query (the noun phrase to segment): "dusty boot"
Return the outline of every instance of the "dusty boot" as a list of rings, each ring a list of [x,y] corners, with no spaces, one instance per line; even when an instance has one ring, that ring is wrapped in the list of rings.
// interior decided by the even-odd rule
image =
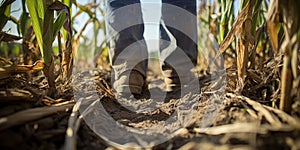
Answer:
[[[163,70],[164,80],[166,85],[166,89],[165,90],[167,93],[166,97],[165,102],[169,101],[171,99],[178,99],[185,95],[189,93],[193,94],[199,92],[199,82],[196,77],[194,73],[189,70],[191,69],[185,69],[188,67],[178,67],[176,70],[172,67],[166,63],[163,67],[162,65],[164,72]],[[175,71],[179,70],[180,72],[178,73]],[[181,71],[181,75],[180,73]]]
[[[180,80],[177,74],[173,72],[176,72],[171,70],[167,70],[165,71],[164,72],[164,81],[166,85],[166,87],[165,91],[167,92],[171,92],[180,90],[181,87]]]
[[[165,85],[166,85],[165,89],[166,95],[165,102],[169,102],[169,100],[174,99],[179,99],[181,96],[181,86],[180,79],[177,73],[174,68],[169,65],[170,64],[164,63],[166,64],[162,66],[163,73]]]
[[[143,75],[137,71],[133,70],[129,73],[125,73],[127,74],[121,76],[118,80],[114,82],[114,87],[117,93],[117,96],[128,98],[133,95],[135,97],[141,95],[143,89],[145,85],[145,79],[144,75]],[[128,74],[130,75],[127,75]]]

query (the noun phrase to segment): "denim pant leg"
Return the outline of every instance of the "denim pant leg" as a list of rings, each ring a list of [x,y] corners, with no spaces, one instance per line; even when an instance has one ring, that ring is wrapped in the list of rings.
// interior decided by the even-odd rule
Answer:
[[[197,63],[197,57],[198,53],[197,46],[197,27],[196,4],[196,0],[162,0],[162,13],[160,29],[160,53],[162,61],[162,67],[163,73],[165,77],[165,81],[167,85],[167,91],[171,91],[178,88],[181,85],[189,84],[194,77],[194,75],[191,71]]]
[[[143,37],[144,30],[144,26],[142,16],[140,1],[138,0],[106,0],[107,9],[106,10],[106,21],[107,37],[109,45],[109,51],[110,61],[112,65],[112,84],[114,89],[119,93],[134,93],[136,94],[141,93],[142,87],[144,84],[146,74],[148,53],[145,41]]]

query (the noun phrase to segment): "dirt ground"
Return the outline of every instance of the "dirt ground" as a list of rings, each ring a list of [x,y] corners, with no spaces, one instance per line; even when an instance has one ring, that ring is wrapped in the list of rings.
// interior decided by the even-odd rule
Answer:
[[[158,126],[173,117],[186,126],[182,127],[170,126],[168,131],[174,131],[170,128],[179,128],[176,132],[168,134],[173,135],[171,139],[154,146],[153,149],[220,149],[224,150],[239,149],[276,149],[281,150],[290,149],[295,150],[300,149],[300,122],[297,115],[290,115],[271,107],[272,103],[268,101],[268,90],[264,100],[260,96],[258,90],[262,91],[268,88],[254,90],[250,92],[246,90],[241,95],[229,89],[231,84],[227,84],[223,93],[218,89],[221,78],[212,78],[212,74],[207,74],[203,71],[199,73],[201,92],[197,94],[191,94],[180,99],[173,98],[171,94],[167,102],[162,99],[139,99],[126,108],[114,98],[110,90],[110,70],[98,69],[91,71],[86,71],[74,76],[74,84],[62,84],[57,86],[62,92],[57,94],[57,98],[53,99],[46,96],[46,81],[44,76],[40,74],[33,75],[29,81],[22,75],[18,75],[0,81],[0,149],[53,149],[70,148],[75,145],[76,149],[115,149],[130,148],[130,146],[119,145],[100,138],[92,129],[95,127],[85,120],[80,120],[80,114],[76,110],[75,100],[82,98],[82,108],[90,108],[95,111],[99,103],[104,109],[99,110],[97,115],[103,116],[99,113],[106,111],[116,122],[132,128],[140,129]],[[150,90],[163,89],[162,77],[156,64],[152,64],[156,69],[150,68],[148,75],[149,86]],[[186,105],[193,107],[180,108],[186,104],[192,99],[198,99],[191,105]],[[87,112],[87,116],[95,117],[94,122],[96,126],[98,120],[94,113]],[[137,107],[141,105],[141,112],[131,111],[131,107]],[[160,106],[154,109],[148,110],[146,106],[153,105]],[[106,131],[114,128],[108,124],[107,128],[99,131]],[[115,130],[114,136],[125,136]],[[97,90],[97,95],[95,99],[92,91]],[[162,129],[156,129],[160,132],[169,132]],[[231,82],[230,75],[226,82]],[[205,126],[210,128],[202,128],[205,122]],[[254,99],[256,96],[260,100]]]

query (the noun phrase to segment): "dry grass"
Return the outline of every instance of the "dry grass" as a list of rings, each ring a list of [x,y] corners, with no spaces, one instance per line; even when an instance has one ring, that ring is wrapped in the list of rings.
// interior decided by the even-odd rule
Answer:
[[[216,0],[211,6],[202,1],[198,17],[201,22],[201,26],[199,46],[199,65],[195,68],[203,87],[199,96],[201,100],[192,111],[196,111],[197,116],[188,121],[190,126],[181,129],[177,136],[168,142],[157,145],[154,149],[164,148],[177,149],[217,148],[228,149],[234,148],[255,149],[264,149],[271,145],[275,148],[289,148],[300,149],[299,143],[300,91],[300,15],[297,10],[300,5],[300,1],[296,0],[281,1],[277,0],[241,0],[241,8],[236,18],[234,18],[234,1]],[[155,126],[155,119],[167,117],[170,112],[175,110],[176,101],[171,101],[149,114],[130,113],[119,105],[110,88],[110,68],[107,53],[108,47],[104,41],[99,48],[96,43],[91,48],[100,51],[97,60],[97,70],[82,72],[71,78],[73,60],[80,62],[89,56],[80,50],[89,48],[84,44],[87,39],[82,35],[88,24],[92,23],[97,27],[94,32],[104,28],[104,22],[95,18],[96,11],[102,4],[95,2],[83,6],[67,0],[63,3],[47,1],[47,4],[37,0],[27,1],[32,6],[27,13],[25,0],[22,4],[24,17],[19,19],[10,18],[11,4],[14,0],[4,0],[0,9],[1,21],[0,26],[1,30],[8,20],[13,20],[20,25],[22,41],[22,52],[16,57],[21,61],[13,62],[6,58],[0,57],[0,101],[1,105],[0,118],[0,133],[8,142],[0,142],[0,146],[16,146],[16,144],[9,145],[9,139],[22,143],[29,148],[41,149],[50,145],[54,149],[63,148],[70,149],[83,148],[95,144],[93,148],[106,148],[110,146],[124,148],[120,145],[99,139],[87,126],[81,119],[90,112],[89,109],[94,109],[96,103],[101,102],[107,107],[107,111],[118,121],[135,128],[146,127],[150,124]],[[219,114],[208,130],[201,129],[201,121],[206,111],[216,109],[213,104],[212,94],[223,100],[220,104]],[[74,31],[72,21],[81,13],[86,13],[91,17],[80,31]],[[89,95],[93,89],[93,84],[96,88],[100,97],[86,96],[82,101],[74,103],[73,90],[77,88],[83,91],[82,95]],[[1,46],[21,38],[1,31],[0,38]],[[161,75],[154,70],[148,72],[149,80],[161,80]],[[79,114],[78,108],[87,101],[92,102],[83,113]],[[58,54],[54,54],[52,44],[55,37],[58,37]],[[72,17],[69,9],[72,4],[81,10]],[[40,5],[45,6],[45,12],[41,14],[33,14]],[[226,90],[224,95],[218,95],[224,82],[226,78]],[[85,69],[96,64],[79,63]],[[29,17],[33,18],[28,22],[24,23]],[[81,82],[74,82],[77,77]],[[36,17],[45,15],[41,19]],[[26,139],[33,140],[29,143]],[[105,11],[101,10],[103,16]],[[38,71],[43,69],[43,73]]]

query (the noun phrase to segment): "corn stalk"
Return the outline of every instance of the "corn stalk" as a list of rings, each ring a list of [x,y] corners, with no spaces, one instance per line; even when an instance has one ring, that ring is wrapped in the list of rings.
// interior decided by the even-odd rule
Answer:
[[[70,1],[64,1],[68,4],[67,5],[63,3],[61,2],[55,1],[49,8],[49,9],[58,11],[59,13],[58,17],[57,18],[54,23],[55,30],[54,32],[54,36],[57,35],[63,25],[64,30],[65,29],[63,33],[64,33],[65,45],[63,46],[62,57],[61,65],[62,71],[62,77],[63,81],[69,80],[71,76],[72,72],[73,62],[73,53],[72,42],[73,33],[72,35],[71,14],[70,8],[68,5],[70,5]]]
[[[54,19],[53,11],[48,9],[48,7],[52,4],[53,0],[27,0],[26,2],[31,18],[34,30],[38,43],[42,56],[42,61],[45,63],[43,71],[47,78],[49,87],[48,94],[48,95],[52,96],[56,93],[55,82],[54,71],[54,67],[52,55],[52,51],[53,31],[53,23],[52,23]]]
[[[72,45],[71,47],[72,40],[72,36],[70,16],[69,8],[62,3],[58,1],[54,2],[54,4],[52,0],[27,0],[26,2],[32,22],[36,37],[42,56],[42,60],[44,63],[44,73],[47,78],[49,86],[48,95],[55,96],[56,90],[55,83],[54,66],[52,52],[52,45],[55,37],[58,33],[62,26],[64,27],[68,34],[66,42],[66,50],[63,55],[66,63],[61,63],[65,71],[66,77],[70,77],[71,73],[70,73],[72,65]],[[62,11],[57,17],[54,22],[54,10],[58,11]]]
[[[220,47],[220,51],[219,54],[223,53],[232,42],[236,36],[237,38],[237,66],[238,82],[237,91],[241,91],[244,85],[244,81],[246,77],[247,73],[249,52],[250,47],[252,47],[255,43],[255,39],[253,33],[255,30],[256,25],[254,20],[254,24],[252,18],[255,11],[254,8],[258,8],[260,7],[255,7],[256,5],[260,5],[261,1],[261,0],[256,1],[252,1],[248,0],[250,1],[244,1],[245,6],[243,8],[236,19],[231,29],[226,36]]]
[[[281,47],[282,52],[283,50],[284,57],[283,68],[281,74],[281,92],[280,109],[289,112],[291,111],[292,99],[292,88],[294,83],[294,86],[299,86],[297,82],[298,80],[299,69],[298,66],[298,57],[300,34],[300,16],[298,12],[298,6],[300,6],[300,2],[297,0],[288,0],[286,1],[280,1],[280,6],[282,6],[283,12],[283,25],[285,38],[283,43]],[[299,90],[299,87],[295,87],[295,88]]]
[[[59,11],[62,16],[61,18],[62,20],[58,22],[64,23],[64,25],[63,25],[65,30],[63,32],[65,44],[65,46],[63,46],[63,54],[61,63],[62,67],[62,78],[64,81],[70,79],[70,78],[72,74],[73,60],[73,55],[72,38],[73,36],[72,31],[72,27],[71,22],[72,24],[72,17],[71,19],[72,14],[71,7],[72,1],[70,0],[62,0],[62,3],[57,3],[55,10]],[[62,26],[57,26],[60,27]]]

